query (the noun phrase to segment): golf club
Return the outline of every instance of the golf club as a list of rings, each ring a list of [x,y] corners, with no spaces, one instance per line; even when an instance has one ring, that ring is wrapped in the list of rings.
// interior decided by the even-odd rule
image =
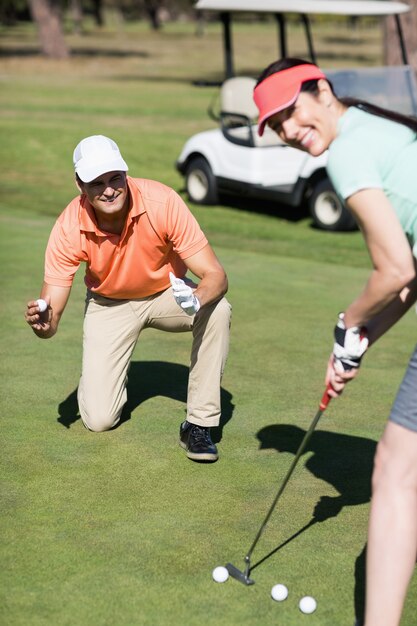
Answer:
[[[304,450],[312,435],[317,424],[330,401],[331,397],[328,392],[331,385],[328,385],[322,397],[319,405],[319,409],[312,422],[301,443],[290,467],[278,491],[266,516],[251,546],[244,559],[245,563],[245,568],[243,572],[230,563],[226,563],[226,568],[232,577],[246,585],[252,585],[255,581],[249,577],[251,566],[250,560],[252,553],[260,538],[275,508],[277,503],[287,484]]]

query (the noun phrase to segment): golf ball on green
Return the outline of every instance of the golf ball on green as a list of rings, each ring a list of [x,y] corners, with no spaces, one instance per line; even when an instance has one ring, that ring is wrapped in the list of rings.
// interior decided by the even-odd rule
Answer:
[[[47,310],[48,306],[46,301],[42,299],[38,299],[36,302],[41,313]]]
[[[272,587],[271,592],[271,597],[276,601],[284,601],[288,596],[288,591],[287,587],[283,584],[277,584]]]
[[[218,566],[213,570],[212,574],[213,580],[219,583],[222,583],[228,580],[229,574],[228,570],[223,566]]]
[[[310,596],[306,596],[302,598],[301,599],[299,603],[299,608],[301,612],[305,614],[309,614],[313,613],[316,609],[317,607],[317,603],[315,599]]]

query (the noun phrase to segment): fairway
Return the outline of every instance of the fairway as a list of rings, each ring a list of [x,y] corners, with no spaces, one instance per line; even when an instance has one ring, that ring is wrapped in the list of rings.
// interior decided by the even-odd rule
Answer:
[[[198,88],[191,82],[200,77],[219,79],[222,69],[220,28],[210,23],[203,38],[196,37],[191,24],[168,25],[161,33],[151,33],[147,25],[111,24],[99,34],[90,29],[84,36],[67,35],[77,54],[61,64],[37,57],[36,36],[29,27],[5,30],[0,69],[2,192],[0,208],[2,395],[0,622],[6,626],[271,626],[279,623],[285,626],[353,626],[355,613],[363,611],[364,565],[373,453],[413,346],[416,320],[413,310],[367,354],[360,376],[339,400],[330,402],[252,556],[254,586],[247,587],[232,579],[221,585],[210,578],[213,568],[230,561],[239,569],[307,430],[318,409],[336,316],[362,288],[370,266],[360,233],[323,233],[312,228],[308,217],[281,210],[278,218],[265,206],[220,206],[209,208],[190,205],[228,273],[233,314],[230,353],[222,385],[223,420],[215,435],[221,459],[212,466],[190,462],[178,444],[178,429],[185,412],[190,337],[146,330],[140,337],[129,374],[128,401],[122,425],[110,432],[96,435],[85,430],[77,413],[76,394],[80,370],[84,298],[83,269],[79,271],[57,336],[45,342],[35,338],[23,320],[26,301],[38,297],[43,275],[43,251],[55,219],[75,194],[71,156],[76,143],[87,134],[104,133],[117,141],[130,167],[130,174],[160,180],[182,193],[183,182],[173,166],[184,141],[195,132],[215,126],[206,113],[215,88]],[[274,24],[240,25],[236,29],[236,57],[241,59],[239,71],[255,73],[274,57]],[[350,32],[342,32],[350,61],[379,63],[380,32],[372,27],[349,42]],[[417,579],[414,575],[401,626],[416,626]],[[319,607],[312,615],[301,615],[297,604],[304,595],[313,595]],[[270,589],[279,582],[288,586],[289,596],[283,603],[271,600]],[[293,28],[294,53],[303,54],[297,28]],[[322,44],[327,51],[332,30],[323,29]],[[343,59],[326,52],[328,64],[339,65]]]

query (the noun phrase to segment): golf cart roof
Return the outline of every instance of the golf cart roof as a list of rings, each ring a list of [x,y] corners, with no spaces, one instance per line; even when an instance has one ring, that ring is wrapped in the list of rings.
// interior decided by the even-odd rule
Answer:
[[[317,63],[309,17],[314,14],[352,16],[357,17],[374,16],[382,19],[388,16],[393,16],[395,20],[403,65],[409,65],[401,23],[400,16],[408,13],[412,7],[402,2],[387,0],[198,0],[194,6],[199,11],[211,11],[218,12],[223,26],[223,41],[225,65],[225,78],[230,78],[234,76],[233,50],[231,26],[233,12],[272,13],[275,17],[279,31],[280,57],[288,56],[286,25],[288,16],[297,14],[304,26],[310,61]],[[204,82],[199,81],[199,84],[209,84]]]
[[[197,10],[237,12],[258,12],[281,13],[314,14],[320,14],[354,16],[383,16],[401,14],[410,11],[410,6],[401,2],[386,0],[198,0],[194,6]]]

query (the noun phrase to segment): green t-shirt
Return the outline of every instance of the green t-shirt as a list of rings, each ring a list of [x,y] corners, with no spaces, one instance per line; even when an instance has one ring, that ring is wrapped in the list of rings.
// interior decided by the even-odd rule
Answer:
[[[393,206],[413,251],[413,255],[417,258],[417,143],[416,134],[405,126],[366,112],[356,107],[349,107],[339,120],[337,138],[330,144],[327,171],[338,195],[344,199],[363,189],[378,188],[383,190]]]

